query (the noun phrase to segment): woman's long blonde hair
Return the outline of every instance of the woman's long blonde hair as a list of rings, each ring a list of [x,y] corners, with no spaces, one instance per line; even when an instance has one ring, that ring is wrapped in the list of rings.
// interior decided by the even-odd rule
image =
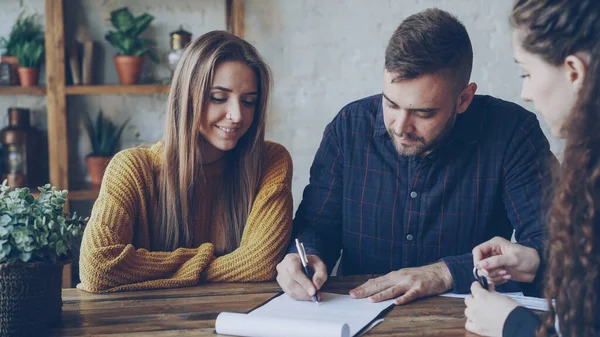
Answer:
[[[152,249],[162,251],[172,251],[180,247],[192,247],[194,236],[194,229],[199,211],[198,190],[203,177],[202,172],[202,154],[199,150],[201,142],[205,141],[200,135],[201,115],[205,110],[208,100],[215,70],[218,64],[225,61],[236,61],[245,64],[254,71],[257,79],[258,97],[253,121],[247,132],[238,142],[235,148],[225,153],[226,166],[219,194],[214,196],[220,205],[220,221],[225,240],[223,253],[230,252],[239,246],[243,230],[254,200],[262,174],[261,162],[263,155],[266,110],[271,84],[271,76],[269,68],[252,45],[242,39],[224,31],[212,31],[201,36],[190,43],[185,50],[175,70],[169,94],[163,142],[164,149],[162,165],[158,179],[158,213],[152,228]]]

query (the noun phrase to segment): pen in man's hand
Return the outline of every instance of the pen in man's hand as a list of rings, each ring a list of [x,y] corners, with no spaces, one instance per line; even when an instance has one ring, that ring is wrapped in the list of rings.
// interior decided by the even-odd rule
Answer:
[[[295,241],[298,253],[300,257],[302,265],[304,269],[306,275],[311,282],[312,282],[312,274],[309,269],[308,264],[308,260],[303,244],[297,239],[295,239]],[[319,303],[317,294],[317,290],[315,286],[315,293],[312,298],[314,302]]]

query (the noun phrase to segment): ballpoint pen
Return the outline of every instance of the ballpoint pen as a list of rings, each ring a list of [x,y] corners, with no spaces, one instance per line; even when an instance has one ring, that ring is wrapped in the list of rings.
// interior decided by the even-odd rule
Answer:
[[[303,244],[297,239],[295,239],[295,241],[298,253],[300,257],[302,265],[306,275],[311,282],[312,282],[312,275],[308,267],[308,260]],[[314,302],[319,303],[318,298],[316,291],[316,287],[315,289],[315,293],[312,298]]]

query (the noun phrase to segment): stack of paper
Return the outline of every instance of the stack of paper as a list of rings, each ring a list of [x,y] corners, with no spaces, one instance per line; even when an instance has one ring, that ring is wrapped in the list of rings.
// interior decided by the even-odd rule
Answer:
[[[548,311],[547,302],[545,298],[541,298],[525,296],[520,291],[515,293],[502,293],[505,295],[510,297],[520,303],[527,308],[534,310]],[[447,293],[439,295],[444,297],[461,298],[466,298],[470,294],[462,294]]]
[[[253,337],[285,336],[291,337],[300,336],[327,337],[344,337],[357,336],[374,326],[373,322],[379,322],[376,318],[386,309],[394,305],[392,300],[372,304],[368,299],[354,299],[348,295],[343,295],[323,292],[320,303],[305,301],[295,301],[285,294],[276,297],[264,305],[247,314],[229,313],[225,312],[218,315],[216,323],[216,332],[222,334]]]

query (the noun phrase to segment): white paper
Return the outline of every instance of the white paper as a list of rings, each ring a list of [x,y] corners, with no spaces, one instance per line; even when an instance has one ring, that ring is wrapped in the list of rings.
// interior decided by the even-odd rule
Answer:
[[[450,293],[445,293],[438,296],[456,298],[461,298],[463,299],[470,295],[471,294],[459,294],[448,292]],[[523,296],[523,293],[521,292],[510,292],[506,293],[502,293],[502,294],[510,297],[515,296]]]
[[[317,322],[305,320],[278,317],[260,316],[236,313],[224,312],[218,315],[216,322],[216,333],[235,336],[256,337],[304,336],[325,337],[350,337],[349,329],[348,325],[344,323],[326,322]]]
[[[545,298],[540,298],[534,297],[524,296],[522,292],[517,292],[515,293],[502,293],[502,294],[510,297],[515,300],[521,304],[525,307],[533,310],[548,311],[547,302]],[[444,297],[461,298],[465,298],[471,294],[462,294],[446,293],[439,295]]]
[[[366,326],[384,310],[393,304],[393,300],[376,303],[372,303],[367,299],[354,299],[348,295],[344,295],[329,293],[321,293],[321,300],[319,304],[309,301],[297,301],[284,294],[277,297],[246,315],[242,314],[221,313],[217,319],[216,329],[217,333],[248,337],[259,336],[287,336],[292,337],[299,336],[340,337],[353,336]]]

